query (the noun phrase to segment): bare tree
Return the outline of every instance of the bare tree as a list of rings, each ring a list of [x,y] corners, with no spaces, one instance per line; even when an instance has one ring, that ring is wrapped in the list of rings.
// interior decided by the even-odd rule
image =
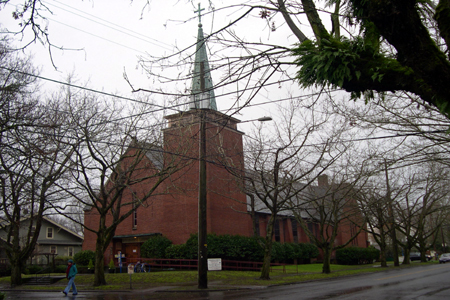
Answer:
[[[297,104],[291,103],[290,107],[280,108],[283,117],[281,122],[275,124],[273,133],[269,135],[260,127],[248,142],[245,151],[245,165],[246,171],[228,165],[229,170],[244,184],[245,192],[254,196],[254,207],[250,209],[259,212],[265,212],[269,214],[264,239],[264,258],[260,279],[270,279],[269,274],[275,222],[280,211],[292,210],[291,203],[311,185],[315,179],[334,163],[345,151],[345,146],[342,150],[334,146],[334,142],[343,134],[343,128],[336,127],[322,136],[326,128],[325,123],[329,120],[329,116],[321,116],[312,108],[307,111],[305,103]],[[223,164],[227,164],[226,159]]]
[[[68,143],[64,136],[70,128],[62,123],[63,118],[58,112],[51,109],[54,104],[50,101],[45,103],[38,100],[33,77],[26,74],[34,70],[29,61],[16,56],[7,50],[6,44],[2,44],[1,53],[1,104],[0,157],[1,206],[0,222],[1,234],[0,244],[5,249],[12,268],[11,277],[11,285],[21,284],[21,276],[24,265],[34,250],[39,233],[44,212],[52,206],[52,202],[58,202],[61,198],[61,191],[58,187],[58,183],[70,166],[70,158],[73,152],[73,145]]]
[[[365,166],[361,165],[358,171],[351,170],[347,165],[340,169],[335,166],[331,170],[334,174],[329,184],[328,176],[325,175],[318,178],[319,182],[319,186],[310,186],[291,200],[289,204],[297,221],[309,238],[312,243],[322,250],[323,256],[323,265],[322,272],[327,274],[331,272],[331,258],[333,251],[343,248],[353,242],[365,230],[366,226],[365,216],[362,211],[359,203],[357,199],[368,179],[364,170]],[[344,233],[345,238],[337,238]],[[311,227],[309,223],[313,223]]]
[[[448,198],[448,188],[446,172],[441,168],[436,168],[437,164],[429,164],[420,168],[416,167],[413,174],[407,170],[401,170],[405,177],[403,179],[405,187],[402,196],[396,204],[398,230],[404,236],[404,240],[399,240],[399,244],[404,248],[404,259],[403,264],[410,264],[409,254],[412,248],[417,248],[421,253],[422,257],[422,261],[425,261],[425,252],[431,245],[426,242],[429,238],[435,234],[445,219],[447,208],[442,205],[444,200]],[[435,213],[439,213],[434,217],[438,217],[436,226],[431,227],[426,225],[427,218]],[[417,169],[422,171],[416,173]]]
[[[162,143],[160,129],[164,123],[152,121],[153,105],[135,106],[132,110],[128,107],[128,115],[120,113],[125,109],[119,105],[96,99],[92,95],[80,92],[76,93],[69,90],[65,92],[66,104],[65,110],[67,118],[74,126],[70,136],[78,146],[71,162],[72,166],[65,191],[71,198],[75,199],[84,206],[89,219],[84,221],[84,227],[85,239],[96,239],[96,256],[94,286],[106,285],[104,270],[104,253],[111,242],[117,227],[120,223],[131,216],[133,212],[141,206],[147,204],[164,191],[159,188],[162,182],[183,166],[182,151],[169,156],[165,154]],[[54,207],[59,212],[63,213],[73,221],[79,224],[80,220],[68,214],[65,210],[70,203],[64,206]],[[159,119],[155,115],[153,120]]]

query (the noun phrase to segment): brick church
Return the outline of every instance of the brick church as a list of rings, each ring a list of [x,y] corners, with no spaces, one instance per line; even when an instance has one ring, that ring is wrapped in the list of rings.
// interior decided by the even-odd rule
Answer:
[[[238,169],[244,170],[243,147],[243,132],[238,130],[239,120],[219,112],[217,108],[201,23],[198,28],[197,46],[194,65],[191,95],[189,102],[189,110],[166,116],[167,126],[163,131],[165,160],[173,153],[172,149],[179,148],[181,143],[187,151],[186,157],[199,157],[199,135],[201,120],[205,123],[207,212],[207,233],[251,236],[253,232],[252,220],[248,212],[247,197],[240,187],[241,183],[222,166],[216,158],[224,157]],[[199,161],[194,159],[190,165],[178,171],[162,183],[160,189],[166,191],[153,197],[147,204],[140,207],[117,227],[113,240],[105,253],[105,265],[120,251],[129,259],[140,258],[140,246],[153,235],[161,234],[176,244],[185,243],[192,233],[198,233],[199,173]],[[274,240],[282,242],[309,242],[308,238],[291,215],[279,216],[275,226]],[[268,216],[265,212],[259,212],[256,218],[257,232],[264,237]],[[95,250],[96,235],[86,229],[83,246],[83,250]],[[85,211],[85,224],[91,227],[98,222],[98,217],[93,209]],[[357,245],[366,247],[367,234],[361,234],[355,241]],[[151,164],[154,157],[148,155],[147,159]],[[338,239],[346,239],[344,233]]]

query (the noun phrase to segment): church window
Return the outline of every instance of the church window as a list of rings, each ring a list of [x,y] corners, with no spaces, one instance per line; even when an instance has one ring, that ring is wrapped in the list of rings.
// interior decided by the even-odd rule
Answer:
[[[280,242],[280,224],[278,218],[275,222],[274,227],[275,241]]]
[[[134,210],[132,216],[133,216],[132,219],[132,223],[133,229],[136,229],[137,227],[137,220],[138,214],[136,204],[136,202],[134,202],[133,205]]]
[[[297,221],[295,219],[291,219],[292,230],[293,234],[293,239],[295,243],[298,243],[298,238]]]

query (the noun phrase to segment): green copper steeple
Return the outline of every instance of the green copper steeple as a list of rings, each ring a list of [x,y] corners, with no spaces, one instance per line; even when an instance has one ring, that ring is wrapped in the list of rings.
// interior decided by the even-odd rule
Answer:
[[[192,88],[191,90],[190,109],[208,109],[217,110],[212,80],[208,61],[206,48],[201,21],[201,11],[205,9],[201,9],[199,4],[198,10],[194,12],[199,13],[199,20],[197,41],[193,74]]]

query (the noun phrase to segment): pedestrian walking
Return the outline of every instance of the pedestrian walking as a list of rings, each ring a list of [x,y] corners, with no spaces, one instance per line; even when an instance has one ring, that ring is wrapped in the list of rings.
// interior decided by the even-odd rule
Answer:
[[[77,273],[77,268],[75,263],[74,263],[72,259],[68,260],[68,266],[66,270],[66,277],[69,281],[67,287],[61,292],[64,293],[66,295],[68,294],[71,288],[72,288],[72,291],[73,295],[78,295],[75,283],[75,277],[78,272]]]

